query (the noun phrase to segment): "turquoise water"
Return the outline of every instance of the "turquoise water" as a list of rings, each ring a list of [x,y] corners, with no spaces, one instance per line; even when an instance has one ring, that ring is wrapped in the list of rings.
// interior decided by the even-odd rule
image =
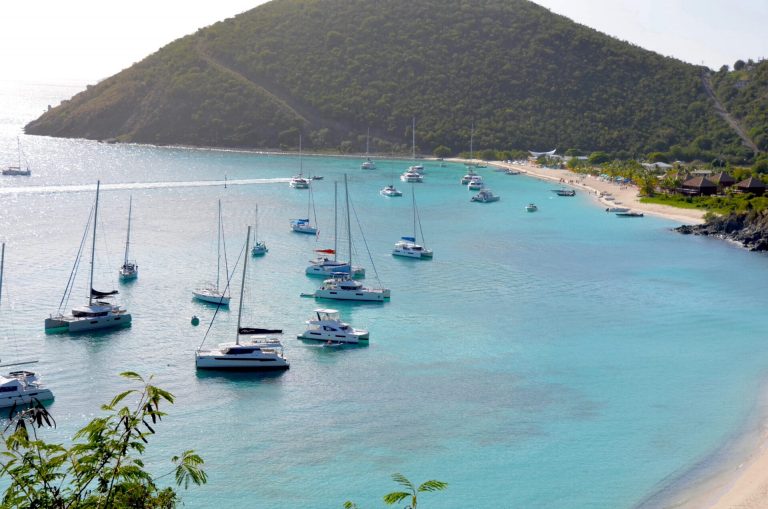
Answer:
[[[419,482],[433,477],[450,483],[447,493],[423,498],[430,507],[632,508],[708,457],[745,425],[768,367],[764,314],[768,259],[713,240],[681,236],[669,231],[674,223],[660,219],[622,220],[604,213],[585,196],[558,199],[542,181],[483,170],[487,183],[503,200],[492,204],[469,203],[470,193],[458,183],[464,167],[426,162],[426,184],[415,184],[426,243],[436,253],[433,261],[398,260],[389,254],[398,237],[411,231],[410,198],[384,199],[377,192],[409,163],[398,161],[377,162],[378,170],[362,172],[357,159],[304,157],[304,169],[326,177],[314,187],[321,237],[292,234],[287,220],[306,215],[307,192],[290,189],[283,179],[298,171],[298,158],[233,152],[109,145],[86,141],[21,136],[34,176],[0,180],[0,236],[7,242],[0,356],[4,362],[39,357],[38,370],[57,395],[51,407],[59,426],[47,435],[64,442],[124,385],[116,374],[127,369],[150,375],[178,398],[150,447],[150,468],[159,475],[169,470],[168,457],[192,447],[205,458],[209,484],[183,493],[186,507],[339,507],[349,498],[364,507],[381,507],[380,496],[395,487],[388,477],[398,471]],[[290,371],[270,376],[197,373],[192,356],[211,320],[211,308],[191,300],[190,290],[215,274],[216,201],[222,199],[229,263],[236,258],[257,202],[260,210],[259,231],[271,252],[250,264],[246,319],[249,324],[283,328]],[[298,296],[320,284],[302,273],[314,249],[331,246],[333,184],[348,173],[350,193],[381,281],[392,290],[391,302],[383,304],[329,303],[354,325],[371,329],[371,346],[330,351],[293,340],[318,302]],[[106,334],[71,336],[43,334],[43,319],[57,308],[89,213],[96,178],[104,184],[95,287],[111,289],[122,257],[129,194],[133,196],[133,253],[141,268],[138,281],[120,287],[120,300],[133,314],[133,328]],[[14,161],[17,130],[67,88],[34,87],[3,92],[3,103],[20,95],[0,125],[0,164]],[[208,339],[211,344],[234,339],[237,301],[230,311],[219,314]],[[373,272],[358,231],[355,238],[356,260]],[[71,304],[80,304],[86,283],[81,278]],[[188,323],[194,313],[203,319],[199,328]],[[528,202],[538,203],[538,213],[525,213]]]

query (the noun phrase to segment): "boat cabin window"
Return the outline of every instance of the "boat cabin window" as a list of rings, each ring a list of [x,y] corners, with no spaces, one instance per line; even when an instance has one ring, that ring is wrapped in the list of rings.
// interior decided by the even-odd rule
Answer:
[[[250,354],[260,350],[257,348],[230,348],[232,349],[228,349],[225,353],[229,355],[237,355]]]
[[[6,386],[4,387],[0,387],[0,393],[9,392],[14,392],[18,391],[18,386]]]

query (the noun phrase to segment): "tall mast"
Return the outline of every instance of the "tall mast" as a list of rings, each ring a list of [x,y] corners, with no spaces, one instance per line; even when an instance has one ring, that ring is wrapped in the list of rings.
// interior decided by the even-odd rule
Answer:
[[[219,290],[220,278],[220,263],[221,237],[221,202],[219,199],[218,204],[218,214],[217,237],[217,259],[216,288],[217,294]]]
[[[303,174],[303,169],[302,148],[302,137],[300,133],[299,135],[299,150],[300,170],[299,175],[302,176]]]
[[[348,190],[347,175],[344,173],[345,195],[347,216],[348,244],[349,261],[350,269],[350,278],[352,275],[352,248],[351,233],[350,210],[349,203]]]
[[[239,338],[241,323],[241,319],[243,304],[243,299],[244,291],[246,280],[246,272],[250,241],[251,230],[251,226],[249,224],[246,238],[245,255],[243,258],[243,272],[240,296],[240,299],[238,313],[238,318],[236,336],[236,344],[240,345],[239,344]]]
[[[17,144],[18,162],[19,170],[22,170],[22,163],[21,152],[20,139],[17,135]]]
[[[416,237],[416,215],[415,194],[415,186],[411,186],[412,192],[412,199],[413,221],[413,229],[414,235],[413,233],[414,240]]]
[[[470,162],[472,162],[473,158],[473,145],[474,127],[474,123],[473,121],[471,128],[470,150]]]
[[[334,261],[336,261],[337,257],[338,243],[337,239],[338,235],[337,222],[337,186],[338,182],[334,180]]]
[[[98,210],[99,198],[100,185],[100,181],[97,181],[96,198],[94,210],[94,217],[92,237],[92,243],[91,256],[90,271],[88,295],[89,295],[89,306],[92,305],[93,299],[92,293],[93,285],[94,264],[95,252],[96,234]]]
[[[369,155],[369,142],[370,130],[369,126],[367,130],[366,145],[366,157],[370,156]]]
[[[129,211],[128,220],[127,233],[125,250],[124,261],[124,265],[127,265],[128,261],[129,250],[130,238],[131,223],[132,201],[132,194],[129,199]]]
[[[5,244],[3,241],[0,251],[0,304],[2,300],[2,286],[3,278],[4,262],[4,258]]]
[[[412,159],[415,160],[415,115],[412,119]]]
[[[256,204],[255,209],[255,216],[254,233],[253,237],[254,241],[254,244],[257,240],[258,232],[258,204]]]

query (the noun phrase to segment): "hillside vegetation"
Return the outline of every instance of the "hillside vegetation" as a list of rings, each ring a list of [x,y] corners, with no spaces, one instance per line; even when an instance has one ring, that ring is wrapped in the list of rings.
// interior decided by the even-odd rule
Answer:
[[[427,152],[442,144],[455,153],[468,149],[471,123],[475,124],[475,149],[557,149],[603,150],[628,157],[703,142],[708,152],[735,160],[752,157],[734,133],[714,111],[702,85],[702,69],[608,37],[525,0],[275,0],[171,43],[139,63],[73,97],[26,126],[27,133],[149,143],[261,148],[296,147],[300,131],[311,149],[364,150],[366,129],[371,128],[373,151],[409,150],[411,117],[416,116],[418,149]]]

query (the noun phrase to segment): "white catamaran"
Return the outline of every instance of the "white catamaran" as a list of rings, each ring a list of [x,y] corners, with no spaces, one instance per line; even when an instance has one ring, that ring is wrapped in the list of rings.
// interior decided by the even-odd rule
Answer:
[[[386,288],[374,288],[364,287],[360,282],[356,281],[347,273],[333,273],[331,278],[325,280],[322,286],[310,295],[319,298],[341,300],[364,301],[383,302],[390,299],[390,290]],[[349,259],[348,263],[352,266],[352,246],[351,235],[350,206],[347,179],[345,174],[345,195],[347,215],[347,232]]]
[[[93,217],[89,283],[88,288],[88,305],[73,308],[70,314],[64,315],[61,310],[73,288],[73,283],[79,262],[85,237],[82,238],[80,249],[57,314],[45,319],[45,332],[85,332],[100,329],[118,328],[130,326],[132,318],[130,313],[106,299],[113,297],[118,291],[101,292],[93,288],[94,263],[99,200],[100,182],[97,182],[95,203],[93,209]]]
[[[333,249],[316,249],[315,252],[320,253],[318,257],[309,261],[310,265],[306,268],[305,273],[311,276],[318,276],[327,277],[331,276],[335,273],[344,273],[351,274],[355,278],[361,278],[365,277],[365,268],[358,266],[351,266],[348,262],[337,260],[338,246],[338,235],[337,186],[337,182],[334,182],[334,245]]]
[[[283,353],[283,347],[279,340],[273,339],[260,339],[252,341],[240,341],[240,335],[253,335],[280,334],[283,330],[277,330],[248,327],[242,327],[242,315],[244,300],[244,291],[246,284],[247,264],[251,229],[249,225],[246,237],[246,243],[243,256],[243,271],[235,342],[220,344],[217,348],[205,350],[201,347],[195,350],[195,360],[197,369],[262,371],[269,370],[283,370],[289,368],[289,364]]]

